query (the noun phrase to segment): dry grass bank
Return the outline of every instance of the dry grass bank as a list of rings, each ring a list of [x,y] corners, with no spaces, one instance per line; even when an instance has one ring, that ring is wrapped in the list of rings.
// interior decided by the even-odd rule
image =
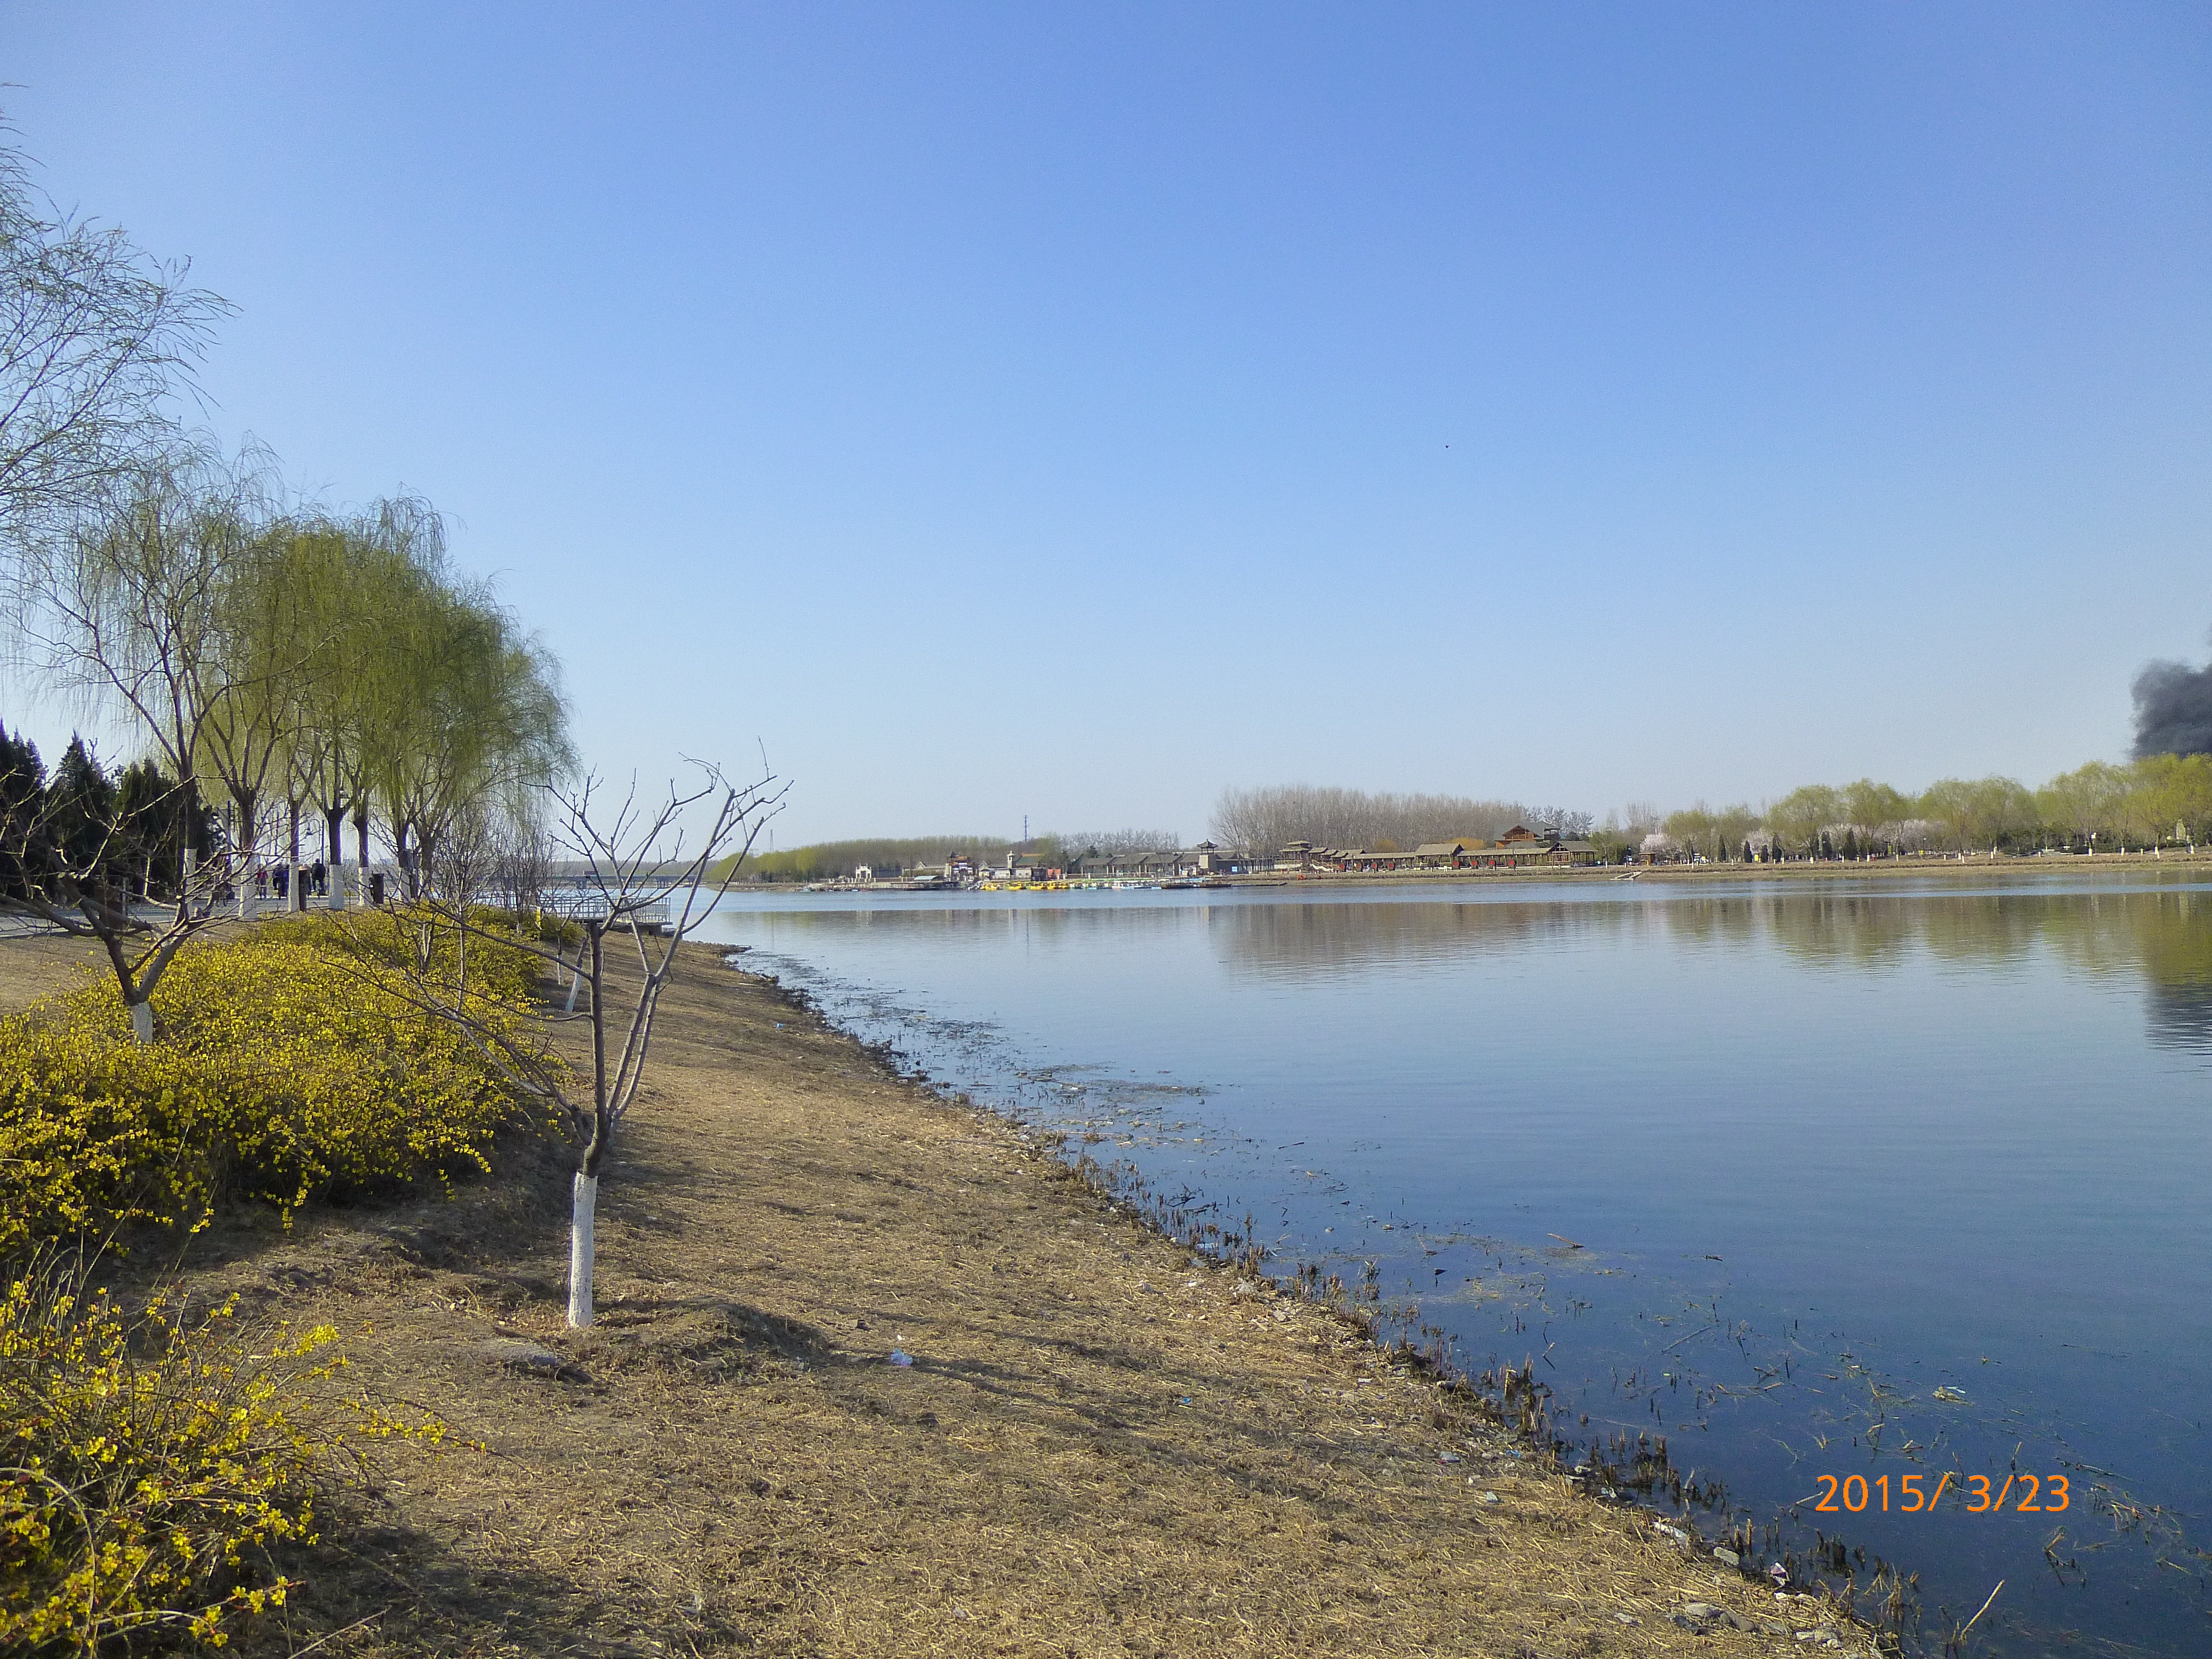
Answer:
[[[378,1489],[330,1528],[308,1590],[244,1643],[246,1652],[347,1655],[1439,1655],[1557,1659],[1594,1655],[1804,1653],[1800,1630],[1865,1650],[1865,1638],[1686,1553],[1636,1515],[1586,1498],[1469,1407],[1389,1366],[1329,1314],[1248,1289],[1118,1216],[1004,1124],[906,1085],[766,985],[693,948],[666,1002],[647,1089],[600,1199],[600,1328],[580,1335],[562,1328],[566,1192],[556,1156],[518,1148],[500,1178],[443,1200],[303,1219],[295,1232],[235,1219],[200,1240],[188,1269],[204,1288],[341,1328],[361,1374],[388,1395],[432,1408],[483,1448],[383,1455]],[[18,1005],[82,951],[21,941],[0,947],[0,998]],[[560,1370],[518,1368],[523,1341],[551,1349]]]

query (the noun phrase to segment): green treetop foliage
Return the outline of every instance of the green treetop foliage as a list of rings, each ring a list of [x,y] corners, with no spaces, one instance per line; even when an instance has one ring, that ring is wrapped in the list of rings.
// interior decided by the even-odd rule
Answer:
[[[2029,852],[2047,848],[2122,848],[2212,841],[2212,756],[2159,754],[2126,763],[2094,762],[2055,778],[2036,791],[2005,776],[1940,780],[1916,796],[1869,778],[1842,786],[1807,785],[1791,792],[1757,814],[1742,808],[1712,810],[1701,805],[1668,815],[1662,827],[1688,854],[1733,858],[1757,836],[1781,856],[1881,857],[1916,852]]]
[[[1815,845],[1821,826],[1841,820],[1842,807],[1839,792],[1826,786],[1808,785],[1796,790],[1767,809],[1765,828],[1789,851],[1805,851]]]

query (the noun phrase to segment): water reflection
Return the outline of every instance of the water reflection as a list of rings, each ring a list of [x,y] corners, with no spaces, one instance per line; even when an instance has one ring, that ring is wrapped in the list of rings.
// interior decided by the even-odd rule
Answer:
[[[1767,945],[1801,967],[1879,974],[1918,958],[1976,970],[2021,965],[2045,954],[2077,975],[2136,976],[2145,986],[2151,1036],[2164,1046],[2212,1050],[2212,895],[2193,890],[2058,894],[1750,893],[1599,902],[1413,902],[1228,904],[1194,909],[999,912],[993,925],[1034,927],[1042,939],[1103,929],[1142,930],[1202,925],[1218,958],[1231,973],[1292,981],[1358,977],[1378,968],[1412,971],[1473,955],[1607,948],[1648,939],[1680,949],[1740,950]]]
[[[2025,1629],[2089,1628],[2212,1659],[2203,1558],[2163,1532],[2212,1480],[2212,1429],[2202,1414],[2202,1355],[2212,1350],[2212,1261],[2200,1249],[2207,1143],[2201,1056],[2212,1050],[2212,888],[2073,880],[2063,887],[1558,885],[1476,894],[1460,890],[1034,895],[895,899],[728,916],[729,936],[818,988],[836,1017],[953,1087],[1062,1131],[1097,1161],[1119,1164],[1187,1222],[1253,1228],[1285,1260],[1312,1260],[1352,1282],[1365,1267],[1407,1322],[1480,1368],[1540,1365],[1559,1417],[1589,1443],[1667,1433],[1788,1550],[1833,1531],[1923,1571],[1929,1605],[1967,1615],[2002,1577],[2010,1652],[2051,1649]],[[2057,1582],[2039,1515],[1936,1528],[1903,1516],[1801,1514],[1814,1474],[1948,1468],[1957,1478],[2017,1467],[2080,1476],[2079,1551]]]
[[[1533,945],[1564,945],[1641,927],[1644,906],[1414,902],[1227,905],[1212,908],[1205,920],[1220,958],[1233,970],[1287,981],[1355,975],[1377,967],[1407,968],[1475,952],[1517,951]]]

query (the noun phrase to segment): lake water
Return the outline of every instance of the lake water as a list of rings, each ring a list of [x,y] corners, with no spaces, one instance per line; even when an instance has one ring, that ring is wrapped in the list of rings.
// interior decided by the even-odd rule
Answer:
[[[1173,893],[732,896],[708,927],[866,1039],[893,1043],[939,1084],[1071,1134],[1071,1149],[1137,1172],[1180,1221],[1257,1235],[1280,1271],[1316,1261],[1473,1376],[1532,1363],[1555,1431],[1618,1467],[1664,1435],[1668,1464],[1653,1500],[1671,1508],[1679,1476],[1707,1537],[1747,1522],[1761,1565],[1785,1557],[1802,1578],[1835,1548],[1863,1595],[1883,1563],[1917,1576],[1920,1639],[1929,1650],[2005,1583],[1974,1633],[1977,1651],[2212,1654],[2205,1512],[2212,1462],[2212,883],[2071,873],[2002,882],[1466,884]],[[1949,1475],[1937,1509],[1908,1515],[1905,1474],[1929,1492]]]

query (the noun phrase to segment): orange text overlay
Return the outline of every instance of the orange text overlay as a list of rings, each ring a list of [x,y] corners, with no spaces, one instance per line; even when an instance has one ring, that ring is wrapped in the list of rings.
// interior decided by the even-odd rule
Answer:
[[[2063,1475],[2039,1476],[2017,1473],[2003,1477],[1943,1474],[1816,1476],[1814,1510],[1824,1512],[1880,1512],[1933,1513],[1942,1503],[1949,1512],[1975,1514],[2063,1512],[2069,1504],[2069,1479]]]

